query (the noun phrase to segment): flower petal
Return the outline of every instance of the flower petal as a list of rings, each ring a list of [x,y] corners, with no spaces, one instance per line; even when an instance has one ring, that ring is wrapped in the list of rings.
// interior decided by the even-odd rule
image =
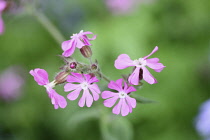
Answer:
[[[49,87],[46,88],[48,94],[51,99],[51,103],[53,104],[55,109],[58,109],[59,107],[64,108],[67,106],[67,103],[65,98],[57,93],[55,90]]]
[[[92,44],[91,45],[87,37],[87,36],[84,35],[83,37],[83,41],[86,46],[91,46]]]
[[[89,86],[90,91],[91,90],[94,100],[97,101],[99,99],[99,95],[101,91],[100,90],[97,84],[93,84]]]
[[[151,59],[146,59],[146,62],[149,63],[158,63],[159,61],[159,59],[157,58],[149,58]]]
[[[67,106],[67,102],[65,98],[62,96],[58,94],[57,93],[57,97],[58,103],[61,108],[65,108]]]
[[[112,112],[115,114],[119,114],[121,110],[122,103],[122,99],[120,99],[118,104],[112,109]]]
[[[83,94],[78,103],[78,104],[80,107],[84,107],[85,104],[86,94],[85,95],[83,91]]]
[[[84,81],[84,77],[83,79],[82,74],[76,73],[71,72],[72,75],[69,75],[67,78],[67,82],[71,82],[82,83]]]
[[[135,66],[133,63],[133,62],[127,54],[121,54],[121,56],[120,54],[116,60],[115,59],[115,64],[114,64],[117,69],[124,69],[131,66]]]
[[[147,69],[146,67],[142,67],[143,71],[143,79],[150,84],[154,84],[158,82],[157,81],[151,74]]]
[[[85,78],[85,80],[89,83],[88,81],[91,79],[91,75],[89,74],[83,74]]]
[[[88,38],[87,35],[88,34],[93,34],[93,33],[88,31],[86,32],[81,33],[81,34],[83,37],[84,38],[91,41],[91,40],[95,40],[97,36],[95,35],[94,34],[92,38]]]
[[[75,50],[75,46],[73,44],[70,49],[69,47],[69,49],[64,51],[62,54],[63,56],[67,57],[71,56],[74,52]]]
[[[139,79],[140,67],[136,67],[132,74],[129,76],[128,80],[130,84],[134,85],[138,85],[139,83]]]
[[[130,86],[126,89],[124,89],[125,93],[128,93],[136,91],[136,89],[134,87]]]
[[[142,58],[146,59],[153,54],[158,50],[158,46],[156,46],[150,54]]]
[[[123,84],[122,86],[123,79],[122,78],[117,80],[116,79],[116,84],[117,84],[119,88],[120,86],[121,91],[122,89]]]
[[[80,38],[76,38],[75,40],[76,44],[76,47],[80,49],[84,46],[85,46],[84,42],[82,42]]]
[[[54,109],[58,109],[60,107],[56,104],[54,104]]]
[[[88,89],[84,90],[84,93],[82,94],[85,94],[86,100],[86,105],[87,107],[91,107],[91,106],[93,102],[93,98]]]
[[[0,2],[0,12],[1,12],[6,8],[7,4],[7,2],[2,0]]]
[[[112,89],[119,91],[123,90],[122,89],[122,83],[123,79],[119,79],[115,82],[116,81],[110,81],[110,83],[108,85],[109,88]]]
[[[69,50],[69,49],[73,47],[72,45],[72,41],[74,40],[69,40],[62,42],[62,45],[61,46],[63,51]]]
[[[72,92],[70,92],[67,96],[68,99],[71,100],[76,100],[78,97],[82,89],[80,88],[78,88]]]
[[[98,82],[99,82],[99,81],[96,76],[92,77],[90,75],[91,74],[84,74],[85,78],[86,77],[86,81],[91,84],[91,83]],[[89,75],[88,76],[87,76],[85,75]]]
[[[104,104],[104,106],[108,107],[112,107],[116,102],[119,97],[120,96],[115,96],[111,98],[105,100],[103,104]]]
[[[102,98],[105,99],[116,96],[118,96],[118,93],[116,93],[109,91],[103,91],[102,94]]]
[[[36,68],[38,69],[31,70],[29,73],[33,76],[35,81],[40,85],[45,85],[49,83],[48,74],[44,69]]]
[[[129,97],[131,96],[126,96],[126,100],[129,105],[131,105],[132,108],[135,108],[136,106],[136,99],[134,98]]]
[[[66,92],[73,90],[74,90],[80,87],[80,85],[76,84],[67,83],[66,85],[65,83],[64,90]]]
[[[153,69],[157,72],[161,72],[163,69],[164,68],[166,67],[161,63],[147,63],[147,66],[151,68],[152,69]]]
[[[4,31],[4,24],[3,20],[1,16],[1,12],[0,15],[0,36]]]
[[[90,41],[95,40],[97,36],[98,35],[93,35],[93,37],[91,38],[89,38],[85,35],[84,34],[85,38],[86,38]]]
[[[83,32],[79,34],[82,35],[82,36],[88,34],[93,34],[93,33],[89,31],[85,31],[87,32]]]
[[[123,116],[125,116],[129,114],[129,107],[125,100],[125,98],[121,99],[122,101],[121,114]]]

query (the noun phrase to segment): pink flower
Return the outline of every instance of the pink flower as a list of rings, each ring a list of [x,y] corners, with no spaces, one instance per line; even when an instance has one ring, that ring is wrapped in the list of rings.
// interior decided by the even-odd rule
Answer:
[[[199,132],[201,136],[205,137],[206,139],[210,139],[210,100],[205,101],[202,105],[201,105],[199,114],[198,115],[196,119],[196,123],[195,123],[197,131]]]
[[[135,6],[135,0],[105,0],[107,6],[110,10],[112,13],[117,14],[123,14],[128,13],[132,11],[134,6]]]
[[[64,108],[67,106],[67,103],[65,98],[57,93],[53,88],[55,85],[56,84],[55,81],[52,81],[50,84],[48,77],[48,73],[43,69],[36,68],[38,69],[31,70],[30,73],[34,78],[35,81],[40,85],[45,87],[48,94],[51,99],[52,104],[53,104],[55,109],[58,109],[59,107]]]
[[[89,41],[94,40],[96,39],[96,35],[95,34],[92,38],[88,38],[87,35],[88,34],[93,34],[92,32],[86,31],[88,32],[83,32],[83,30],[82,30],[77,34],[73,34],[73,36],[71,36],[71,39],[63,42],[62,44],[62,48],[64,52],[63,53],[62,55],[66,57],[68,57],[72,55],[73,54],[76,47],[80,49],[84,46],[87,46],[85,45],[89,46],[91,45]]]
[[[2,17],[2,13],[4,9],[5,9],[7,4],[6,1],[2,0],[0,0],[0,36],[4,31],[4,23]]]
[[[83,90],[83,94],[80,100],[79,101],[78,105],[81,107],[83,107],[85,104],[86,102],[86,106],[89,107],[92,105],[94,99],[94,101],[97,101],[99,99],[99,95],[101,91],[100,90],[97,84],[92,84],[99,81],[95,76],[93,78],[92,76],[88,74],[84,74],[74,73],[72,71],[71,75],[68,76],[67,81],[71,83],[67,83],[64,87],[64,91],[66,92],[71,91],[67,96],[68,99],[71,100],[76,100],[78,97],[81,91],[82,90]],[[73,83],[80,83],[78,84],[71,84]],[[90,92],[91,90],[92,94],[91,96]]]
[[[24,76],[22,74],[24,73],[24,69],[22,69],[22,67],[17,66],[13,66],[9,68],[5,70],[5,71],[1,73],[0,78],[0,98],[4,100],[5,101],[12,101],[17,99],[21,96],[23,85],[24,87],[25,80]]]
[[[108,84],[108,87],[111,89],[118,91],[117,93],[109,91],[106,91],[102,92],[102,98],[107,100],[104,101],[104,106],[108,107],[112,107],[117,101],[119,98],[119,101],[115,106],[112,111],[115,114],[120,114],[120,112],[122,116],[125,116],[132,112],[132,108],[135,108],[136,106],[136,101],[135,99],[130,97],[129,94],[130,93],[136,91],[136,89],[134,87],[130,86],[129,87],[125,81],[123,86],[122,81],[124,80],[122,79],[118,79],[116,82],[112,81]]]
[[[165,66],[161,63],[159,63],[159,59],[158,58],[154,58],[146,59],[158,50],[158,49],[157,45],[152,52],[148,55],[142,58],[140,58],[136,60],[131,60],[129,56],[126,54],[122,54],[118,56],[117,60],[115,60],[115,67],[118,69],[124,69],[128,67],[134,66],[135,68],[135,69],[131,75],[129,76],[128,80],[130,84],[134,85],[138,85],[139,83],[140,77],[143,76],[143,79],[150,84],[158,83],[157,82],[157,81],[151,74],[146,67],[147,66],[153,69],[157,72],[161,72]],[[143,75],[140,75],[140,70],[144,71],[143,72]]]

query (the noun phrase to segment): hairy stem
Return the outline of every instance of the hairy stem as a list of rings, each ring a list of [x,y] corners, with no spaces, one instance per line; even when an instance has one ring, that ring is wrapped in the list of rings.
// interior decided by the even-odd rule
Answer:
[[[56,41],[59,45],[65,40],[66,40],[65,38],[61,33],[56,27],[57,26],[53,25],[53,23],[49,20],[47,16],[45,16],[42,12],[36,11],[35,10],[34,14],[37,19],[44,27],[52,36]]]
[[[109,83],[111,80],[101,73],[98,74],[101,75],[102,78]]]
[[[91,57],[87,58],[89,59],[89,63],[92,65],[93,64],[92,59]]]

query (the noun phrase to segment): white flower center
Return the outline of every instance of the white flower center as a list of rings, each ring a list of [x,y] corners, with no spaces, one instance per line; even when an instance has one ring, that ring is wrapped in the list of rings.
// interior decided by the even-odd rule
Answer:
[[[78,34],[74,34],[69,38],[73,38],[71,39],[75,38],[79,38],[79,34],[83,33],[83,30],[81,30]]]
[[[142,67],[146,66],[146,60],[142,58],[137,59],[139,60],[134,60],[133,63],[136,67]]]
[[[78,33],[83,33],[83,30],[82,30]]]
[[[127,95],[125,92],[121,91],[119,93],[119,97],[121,98],[125,98]]]
[[[85,90],[88,88],[89,84],[86,82],[84,82],[80,84],[82,89]]]
[[[72,39],[78,37],[78,34],[73,34],[71,37]]]
[[[51,82],[46,85],[44,85],[45,88],[52,87],[50,88],[54,88],[56,84],[55,81],[55,80]]]

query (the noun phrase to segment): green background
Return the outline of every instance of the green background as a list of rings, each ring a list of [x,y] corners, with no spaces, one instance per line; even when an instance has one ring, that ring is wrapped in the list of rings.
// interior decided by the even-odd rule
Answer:
[[[26,81],[22,95],[18,100],[8,102],[0,101],[0,139],[13,140],[34,140],[47,139],[56,140],[60,139],[85,140],[134,140],[198,140],[202,139],[196,131],[194,126],[195,118],[199,111],[199,107],[203,101],[209,99],[210,95],[210,19],[209,0],[193,0],[189,1],[179,0],[164,0],[154,1],[150,3],[140,3],[132,13],[123,15],[113,15],[106,7],[103,1],[75,1],[69,0],[63,1],[47,0],[40,3],[38,7],[53,23],[60,30],[67,40],[73,33],[77,33],[81,30],[90,31],[97,35],[97,39],[92,42],[93,59],[97,59],[103,73],[113,80],[119,79],[121,74],[127,74],[131,69],[119,70],[115,69],[114,62],[118,55],[125,53],[129,55],[133,60],[147,55],[152,51],[155,46],[159,46],[159,50],[151,57],[158,57],[166,67],[162,72],[157,73],[150,69],[153,76],[158,80],[157,84],[151,85],[145,82],[143,87],[135,93],[157,101],[157,103],[149,104],[138,104],[131,114],[125,117],[112,115],[111,109],[102,106],[103,99],[93,103],[91,108],[81,108],[77,105],[78,101],[68,101],[68,106],[64,109],[55,110],[52,105],[43,87],[37,85],[32,76],[28,73],[31,69],[40,68],[45,69],[49,74],[50,80],[52,80],[63,64],[62,60],[58,57],[62,52],[61,47],[35,17],[26,12],[31,10],[24,10],[20,13],[12,14],[5,13],[3,17],[6,27],[5,33],[0,38],[0,72],[11,66],[20,65],[26,70]],[[57,92],[66,97],[67,93],[63,91],[63,85],[56,87]],[[81,57],[77,50],[73,57],[84,62],[88,61]],[[102,91],[106,86],[107,82],[101,81],[99,84]]]

